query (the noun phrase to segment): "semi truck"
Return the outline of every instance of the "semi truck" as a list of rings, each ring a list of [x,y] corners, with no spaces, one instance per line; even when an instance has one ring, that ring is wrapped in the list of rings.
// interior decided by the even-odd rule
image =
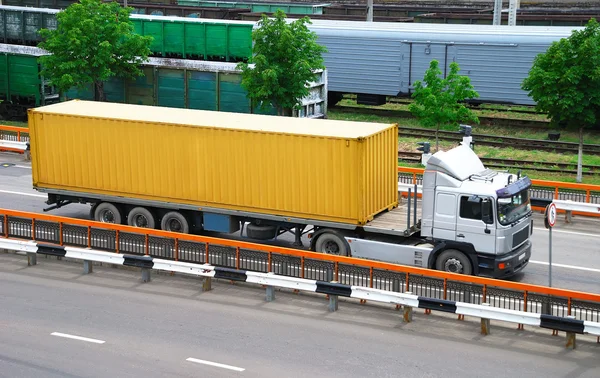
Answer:
[[[97,221],[160,229],[172,232],[242,236],[265,244],[287,232],[294,235],[293,246],[323,253],[357,257],[459,273],[500,278],[509,277],[526,268],[531,254],[532,214],[529,195],[531,180],[526,176],[486,168],[471,148],[463,145],[431,155],[426,163],[420,196],[415,192],[406,198],[400,193],[398,181],[398,125],[321,119],[309,119],[75,100],[29,109],[28,115],[33,188],[47,194],[47,211],[73,203],[91,204],[90,217]]]

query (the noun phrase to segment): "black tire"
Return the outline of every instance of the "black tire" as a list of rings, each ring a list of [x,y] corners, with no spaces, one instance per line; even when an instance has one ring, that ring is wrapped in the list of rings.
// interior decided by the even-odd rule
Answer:
[[[457,250],[449,249],[442,252],[438,257],[436,261],[436,269],[442,271],[457,273],[468,275],[472,275],[472,265],[468,257],[463,253]]]
[[[246,235],[250,238],[260,240],[267,240],[275,238],[277,230],[276,226],[268,225],[258,225],[250,223],[246,227]]]
[[[154,215],[147,209],[143,207],[135,207],[129,212],[127,222],[129,226],[154,229],[156,226],[156,221]]]
[[[98,222],[107,223],[122,224],[123,216],[119,208],[113,204],[108,202],[102,202],[95,207],[94,214],[94,220]]]
[[[315,251],[317,252],[336,255],[345,256],[349,256],[349,249],[346,242],[343,237],[335,233],[327,232],[320,235],[315,243]]]
[[[172,211],[167,213],[162,217],[161,224],[161,229],[165,231],[175,232],[182,233],[189,233],[189,224],[185,216],[180,213],[176,211]]]

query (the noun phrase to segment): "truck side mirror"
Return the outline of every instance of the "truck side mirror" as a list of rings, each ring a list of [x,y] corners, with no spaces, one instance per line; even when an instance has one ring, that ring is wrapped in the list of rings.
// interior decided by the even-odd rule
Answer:
[[[493,224],[493,220],[491,208],[491,204],[490,200],[486,198],[481,201],[481,209],[482,219],[484,223],[489,224]]]

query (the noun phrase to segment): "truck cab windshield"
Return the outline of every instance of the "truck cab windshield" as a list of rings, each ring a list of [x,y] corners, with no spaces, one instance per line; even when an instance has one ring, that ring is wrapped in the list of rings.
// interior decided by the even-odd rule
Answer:
[[[503,225],[507,225],[520,219],[531,211],[530,201],[527,190],[525,190],[507,198],[498,198],[497,202],[498,208],[498,215],[499,223]]]

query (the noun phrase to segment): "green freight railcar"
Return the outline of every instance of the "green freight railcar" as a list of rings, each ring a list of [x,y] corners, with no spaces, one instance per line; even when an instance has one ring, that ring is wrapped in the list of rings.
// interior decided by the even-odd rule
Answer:
[[[188,17],[158,16],[131,14],[131,19],[134,25],[134,30],[139,34],[154,37],[150,48],[154,56],[232,62],[248,61],[252,54],[252,30],[255,23],[243,21],[201,19]],[[41,40],[39,33],[40,28],[57,29],[56,14],[60,11],[53,9],[47,9],[5,6],[0,6],[0,43],[36,46]]]
[[[155,56],[230,62],[248,61],[252,54],[252,30],[255,23],[242,21],[214,20],[132,14],[131,18],[134,25],[134,29],[138,34],[154,37],[150,48]]]
[[[56,15],[57,11],[49,9],[35,9],[24,7],[0,6],[0,43],[6,43],[30,46],[34,46],[41,42],[41,38],[38,31],[43,28],[50,29],[56,29],[57,24]]]
[[[240,2],[218,1],[188,0],[178,0],[176,4],[184,6],[212,7],[223,8],[245,8],[250,9],[251,12],[262,12],[273,13],[280,9],[284,11],[287,14],[301,14],[306,15],[319,14],[323,14],[323,9],[331,5],[328,3],[298,3],[276,2],[266,2],[262,1],[258,2]]]
[[[206,62],[157,58],[150,58],[143,66],[144,75],[132,80],[126,80],[119,78],[113,78],[106,82],[104,89],[108,102],[115,102],[133,104],[220,111],[240,113],[276,114],[276,110],[271,106],[266,111],[255,105],[247,98],[247,93],[241,85],[241,75],[234,63]],[[318,72],[318,80],[310,84],[310,95],[303,99],[301,109],[295,112],[295,117],[323,118],[326,113],[327,87],[326,72]],[[73,89],[66,93],[63,100],[79,99],[84,100],[93,100],[93,91],[91,86],[83,90]]]
[[[52,85],[40,75],[41,68],[38,62],[38,57],[42,54],[35,48],[24,46],[16,46],[0,44],[0,115],[5,119],[14,119],[22,117],[26,114],[26,110],[31,107],[44,105],[54,103],[59,101],[59,96]]]

